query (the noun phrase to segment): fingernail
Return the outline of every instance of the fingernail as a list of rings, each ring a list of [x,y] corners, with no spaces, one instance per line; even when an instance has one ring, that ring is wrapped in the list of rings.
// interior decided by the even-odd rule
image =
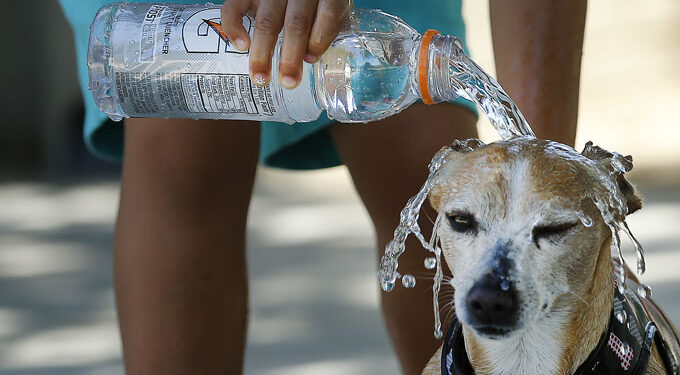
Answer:
[[[284,76],[281,78],[281,82],[283,86],[287,89],[292,89],[296,87],[297,85],[297,80],[292,77],[288,76]]]
[[[257,85],[261,86],[265,85],[267,81],[267,77],[264,74],[258,73],[253,76],[253,82]]]
[[[311,54],[306,54],[305,58],[304,59],[306,62],[312,64],[316,62],[317,61],[317,57],[315,55]]]
[[[246,51],[247,49],[247,42],[243,39],[239,38],[237,39],[236,39],[234,43],[237,49],[241,51]]]

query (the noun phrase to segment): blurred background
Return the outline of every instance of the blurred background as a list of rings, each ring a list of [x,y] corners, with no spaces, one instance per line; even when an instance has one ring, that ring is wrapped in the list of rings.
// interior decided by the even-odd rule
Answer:
[[[71,31],[55,1],[2,1],[3,22],[0,27],[5,49],[0,61],[0,375],[122,374],[118,333],[116,329],[111,276],[112,227],[116,211],[119,166],[96,160],[86,152],[81,140],[82,105],[76,81]],[[249,227],[249,266],[252,277],[251,317],[246,365],[246,374],[395,374],[398,370],[378,311],[373,234],[370,222],[353,189],[344,167],[312,172],[290,172],[261,168],[258,174]],[[628,222],[647,250],[648,274],[644,279],[654,287],[654,295],[676,323],[680,323],[680,233],[676,228],[680,215],[680,1],[658,0],[651,3],[629,0],[597,0],[589,3],[582,73],[578,149],[589,139],[608,149],[635,156],[635,169],[630,177],[646,198],[646,207]],[[464,8],[472,57],[490,73],[494,72],[486,1],[465,1]],[[482,140],[490,141],[498,138],[483,119],[480,123]]]

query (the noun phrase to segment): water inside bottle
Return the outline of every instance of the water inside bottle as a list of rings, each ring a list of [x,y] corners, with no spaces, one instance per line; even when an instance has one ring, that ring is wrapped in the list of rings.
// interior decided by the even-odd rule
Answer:
[[[550,151],[556,155],[571,159],[583,165],[596,183],[592,191],[584,192],[583,200],[590,200],[595,203],[606,225],[611,229],[613,253],[617,256],[620,266],[614,268],[618,288],[624,292],[626,283],[625,270],[625,260],[622,254],[619,232],[623,230],[630,238],[635,246],[637,258],[637,273],[642,274],[645,270],[644,253],[641,245],[633,235],[625,221],[627,210],[626,203],[616,182],[619,175],[630,170],[633,164],[618,153],[611,153],[602,149],[597,150],[589,142],[584,152],[600,152],[609,153],[609,163],[596,163],[586,157],[581,156],[569,147],[558,144]],[[396,280],[403,276],[398,271],[398,258],[405,250],[405,242],[409,235],[413,234],[425,249],[432,253],[426,258],[425,265],[427,269],[434,268],[433,285],[434,337],[442,338],[442,331],[439,307],[439,293],[443,276],[441,261],[441,249],[437,234],[441,221],[441,212],[435,222],[430,240],[426,240],[420,229],[418,222],[421,208],[451,150],[451,146],[445,146],[435,154],[429,165],[429,176],[416,195],[411,198],[401,212],[400,221],[395,231],[393,240],[389,242],[381,259],[378,272],[379,283],[384,291],[391,291],[395,286]],[[462,52],[460,47],[460,53],[454,53],[450,60],[449,79],[456,93],[450,93],[449,97],[463,96],[475,102],[504,140],[519,137],[535,137],[533,131],[519,109],[498,83]],[[470,151],[484,145],[480,140],[454,141],[457,149],[466,148]],[[575,213],[585,227],[593,226],[593,220],[580,210]],[[643,298],[650,295],[652,289],[643,283],[638,290],[638,294]],[[407,278],[405,285],[411,286],[411,279]]]
[[[319,62],[317,78],[323,80],[317,87],[317,94],[325,103],[328,116],[342,122],[364,122],[377,120],[393,115],[416,99],[415,95],[409,89],[411,74],[409,59],[414,43],[413,35],[408,34],[363,31],[342,34],[335,40]]]

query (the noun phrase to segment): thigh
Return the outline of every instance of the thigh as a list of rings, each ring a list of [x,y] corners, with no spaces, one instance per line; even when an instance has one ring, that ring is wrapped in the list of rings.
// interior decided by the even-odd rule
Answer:
[[[387,243],[392,237],[399,218],[400,211],[410,197],[416,193],[425,181],[428,173],[427,166],[433,155],[443,146],[449,144],[455,139],[467,138],[476,136],[475,117],[469,110],[458,106],[441,104],[432,106],[414,105],[398,115],[379,122],[362,125],[337,124],[332,126],[331,132],[339,153],[349,169],[358,192],[368,210],[376,229],[379,257]],[[397,287],[392,293],[381,293],[382,305],[387,327],[400,361],[404,374],[418,374],[441,343],[433,338],[431,281],[433,274],[423,268],[423,261],[427,254],[412,236],[407,242],[407,250],[399,259],[400,272],[415,274],[419,281],[413,291]],[[431,222],[424,217],[437,217],[429,205],[425,204],[421,213],[421,227],[425,236],[431,232]],[[439,301],[443,305],[450,305],[445,298]]]
[[[464,139],[477,136],[475,116],[469,110],[457,105],[442,104],[430,106],[415,104],[399,114],[381,121],[364,125],[332,124],[331,133],[343,161],[348,167],[357,190],[379,231],[385,225],[394,229],[399,219],[399,213],[410,196],[414,195],[425,181],[428,173],[427,165],[436,152],[443,146],[451,143],[456,139]]]
[[[245,246],[245,232],[247,213],[257,161],[259,138],[259,123],[216,121],[133,119],[126,122],[125,145],[120,204],[115,236],[114,273],[118,319],[121,329],[127,374],[199,374],[222,373],[226,368],[231,373],[240,373],[245,342],[247,306],[247,284]]]
[[[259,122],[174,119],[128,119],[125,126],[125,148],[123,164],[121,204],[139,205],[162,210],[175,210],[190,213],[225,206],[235,213],[243,214],[247,209],[252,188],[259,148]]]

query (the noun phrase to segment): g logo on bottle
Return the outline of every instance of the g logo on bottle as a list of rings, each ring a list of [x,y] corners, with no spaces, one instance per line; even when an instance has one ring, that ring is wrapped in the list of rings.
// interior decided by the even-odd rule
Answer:
[[[185,48],[188,53],[224,53],[247,54],[249,51],[240,51],[233,47],[222,30],[221,23],[221,12],[219,7],[199,11],[186,20],[183,26],[182,35]],[[243,18],[243,27],[250,33],[252,24],[252,20],[248,15]]]

